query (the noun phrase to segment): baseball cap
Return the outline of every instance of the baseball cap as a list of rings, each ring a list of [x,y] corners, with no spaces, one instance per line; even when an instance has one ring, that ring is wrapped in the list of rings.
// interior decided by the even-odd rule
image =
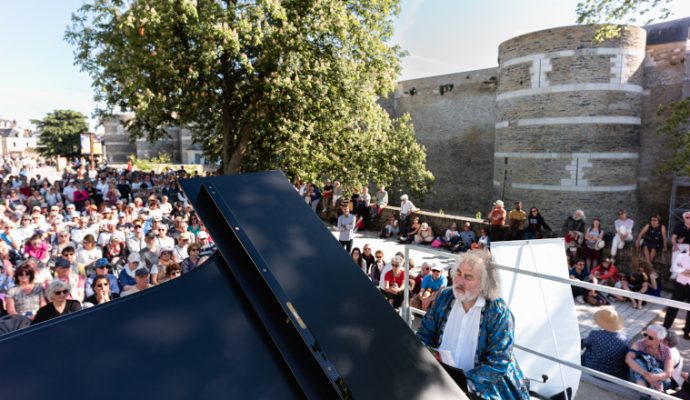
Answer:
[[[61,257],[56,260],[55,265],[56,268],[68,268],[70,267],[70,263],[68,260]]]
[[[444,269],[440,266],[436,265],[432,265],[431,268],[432,271],[438,271],[442,272],[443,270]]]
[[[100,258],[94,263],[95,268],[106,267],[107,267],[109,263],[107,259],[105,258]]]
[[[208,234],[204,231],[200,231],[197,235],[198,239],[206,239],[208,238]]]
[[[138,268],[135,272],[135,276],[138,277],[146,277],[150,275],[149,270],[145,267],[140,267],[142,268]]]

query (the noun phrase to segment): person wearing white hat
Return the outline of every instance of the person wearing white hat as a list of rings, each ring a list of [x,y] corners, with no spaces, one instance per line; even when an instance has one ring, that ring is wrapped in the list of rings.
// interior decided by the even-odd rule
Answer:
[[[588,337],[582,340],[582,346],[585,350],[581,357],[581,365],[623,379],[627,378],[627,369],[625,363],[625,358],[628,348],[627,339],[624,333],[620,332],[624,329],[623,317],[622,319],[613,307],[603,307],[594,314],[594,320],[601,329],[591,331]]]

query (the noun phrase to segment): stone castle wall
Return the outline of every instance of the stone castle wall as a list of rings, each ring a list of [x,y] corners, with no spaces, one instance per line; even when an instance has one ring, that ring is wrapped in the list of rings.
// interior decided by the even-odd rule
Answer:
[[[426,146],[429,167],[436,177],[435,194],[422,204],[429,210],[441,209],[471,216],[478,210],[485,212],[496,198],[502,198],[510,209],[514,200],[522,199],[524,207],[537,206],[555,229],[576,208],[584,208],[589,218],[600,217],[605,227],[610,227],[618,209],[625,207],[640,224],[654,211],[667,220],[671,177],[655,175],[661,159],[668,154],[657,131],[660,125],[656,112],[659,106],[690,95],[690,68],[683,62],[690,45],[686,44],[690,18],[641,28],[630,27],[620,39],[595,44],[592,40],[596,27],[588,26],[563,27],[522,35],[502,43],[499,48],[499,68],[467,72],[400,82],[395,95],[384,104],[391,114],[398,116],[406,112],[411,115],[419,141]],[[440,86],[454,83],[453,91],[440,94]]]
[[[497,68],[487,69],[401,82],[393,96],[384,106],[398,115],[410,113],[419,142],[426,147],[428,166],[436,178],[434,192],[428,195],[423,202],[413,199],[415,203],[431,211],[460,212],[473,215],[478,211],[486,212],[491,196],[491,187],[485,182],[491,182],[493,173],[491,161],[493,154]]]

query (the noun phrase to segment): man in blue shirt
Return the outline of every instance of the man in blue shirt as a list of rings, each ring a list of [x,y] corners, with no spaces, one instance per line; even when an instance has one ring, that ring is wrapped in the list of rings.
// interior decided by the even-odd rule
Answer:
[[[420,292],[412,301],[411,305],[426,311],[433,302],[439,292],[447,286],[447,278],[443,274],[443,268],[439,266],[433,265],[431,267],[431,273],[426,275],[422,280]]]

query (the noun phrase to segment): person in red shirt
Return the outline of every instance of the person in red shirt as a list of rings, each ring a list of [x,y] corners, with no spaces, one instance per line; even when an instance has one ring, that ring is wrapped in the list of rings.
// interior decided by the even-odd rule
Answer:
[[[396,255],[391,261],[391,265],[392,269],[385,274],[384,279],[385,283],[383,291],[384,295],[389,301],[394,308],[398,309],[402,304],[406,279],[405,278],[405,273],[402,267],[402,259]]]
[[[619,281],[619,271],[616,266],[612,263],[611,258],[607,257],[598,266],[591,270],[591,274],[598,280],[599,284],[608,286],[612,286]]]

